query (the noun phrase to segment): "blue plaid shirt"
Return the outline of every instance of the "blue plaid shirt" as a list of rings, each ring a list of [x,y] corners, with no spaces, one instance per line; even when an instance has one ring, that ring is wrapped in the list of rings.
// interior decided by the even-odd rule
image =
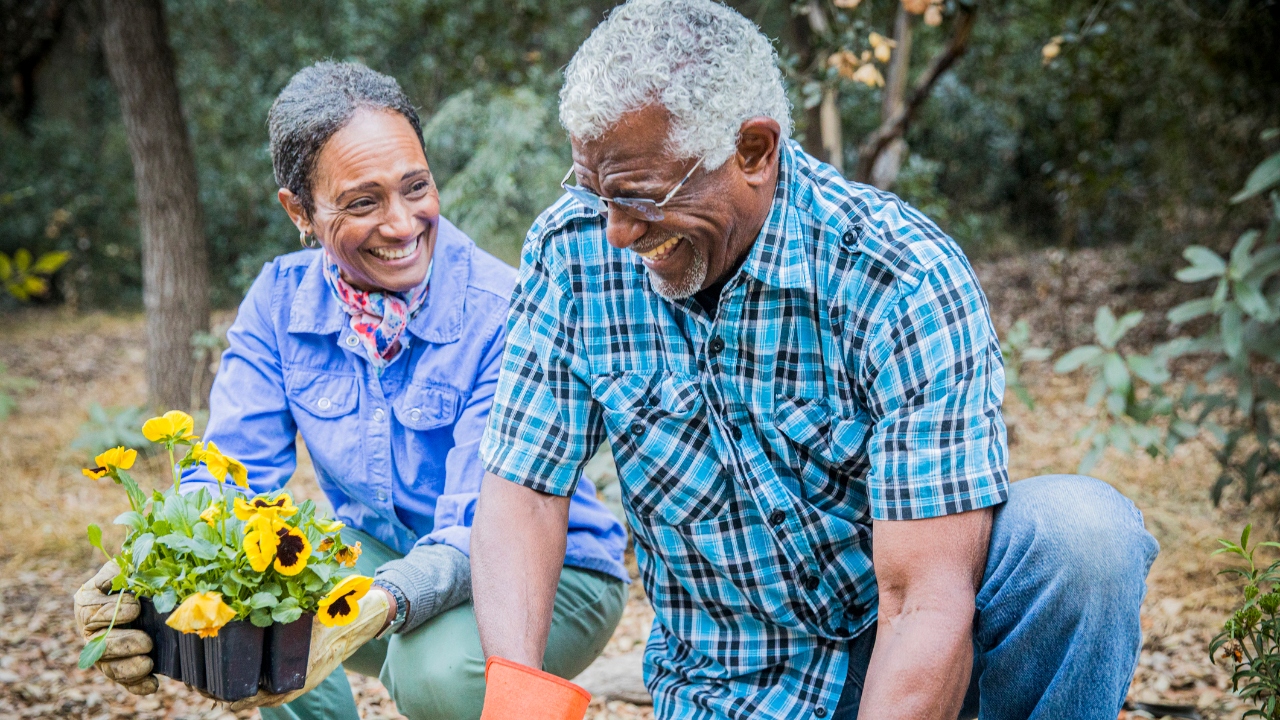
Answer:
[[[526,240],[499,383],[480,453],[489,471],[532,488],[561,496],[573,493],[583,466],[603,439],[613,446],[644,585],[657,615],[645,652],[645,673],[658,718],[824,717],[835,709],[846,676],[848,640],[875,622],[878,594],[872,562],[871,521],[928,518],[996,505],[1007,498],[1007,449],[1001,410],[1005,376],[986,300],[961,249],[932,222],[891,194],[853,183],[788,141],[781,149],[778,185],[770,214],[740,271],[724,286],[717,316],[710,317],[694,299],[668,301],[653,292],[639,255],[607,244],[604,218],[565,196],[537,219]]]

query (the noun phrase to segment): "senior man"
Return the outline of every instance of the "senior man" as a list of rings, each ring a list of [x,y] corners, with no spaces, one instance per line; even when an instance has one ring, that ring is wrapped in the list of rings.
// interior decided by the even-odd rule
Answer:
[[[571,139],[576,184],[535,222],[526,240],[499,384],[481,452],[487,467],[471,544],[476,617],[485,654],[540,667],[561,564],[567,508],[584,463],[603,439],[613,445],[643,583],[657,615],[645,651],[645,678],[659,718],[954,718],[980,711],[982,719],[1114,720],[1128,687],[1140,645],[1139,608],[1156,546],[1134,505],[1102,481],[1078,476],[1050,476],[1008,484],[1001,357],[985,299],[962,250],[931,221],[891,194],[848,181],[790,141],[789,107],[770,42],[734,10],[708,0],[633,0],[614,11],[579,49],[566,71],[559,116]]]

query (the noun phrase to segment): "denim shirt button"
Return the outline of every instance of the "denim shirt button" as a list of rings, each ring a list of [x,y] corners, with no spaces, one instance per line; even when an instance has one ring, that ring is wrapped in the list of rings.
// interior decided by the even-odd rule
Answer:
[[[323,397],[318,400],[317,405],[320,410],[328,410],[332,406],[332,402],[328,397]]]
[[[379,491],[375,494],[378,501],[386,501],[386,493],[383,491]]]
[[[415,422],[421,419],[422,415],[422,410],[418,408],[414,408],[410,410],[409,415],[410,420]]]
[[[346,344],[350,347],[354,347],[358,344],[359,340],[356,335],[349,335],[346,339]]]
[[[384,411],[380,407],[373,412],[373,418],[376,422],[380,422],[384,419],[385,415]]]

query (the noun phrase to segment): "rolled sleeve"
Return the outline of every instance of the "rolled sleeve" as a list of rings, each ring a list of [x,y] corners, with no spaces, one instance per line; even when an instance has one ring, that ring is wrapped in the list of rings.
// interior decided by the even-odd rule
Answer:
[[[887,312],[867,349],[867,404],[874,424],[868,446],[870,466],[868,486],[871,515],[875,520],[904,520],[936,517],[997,505],[1008,497],[1006,431],[1001,412],[1005,377],[998,342],[984,298],[970,266],[960,255],[940,259],[913,289],[906,290]]]
[[[583,354],[579,344],[578,313],[569,288],[551,278],[566,278],[571,270],[548,268],[541,259],[526,256],[512,303],[505,351],[489,422],[480,450],[486,469],[498,476],[536,490],[560,496],[573,495],[583,467],[604,438],[600,411],[591,396]]]

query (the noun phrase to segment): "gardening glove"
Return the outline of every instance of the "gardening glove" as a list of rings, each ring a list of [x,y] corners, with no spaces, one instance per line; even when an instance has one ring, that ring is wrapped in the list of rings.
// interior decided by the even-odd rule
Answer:
[[[131,593],[110,594],[112,581],[120,572],[114,561],[109,561],[89,580],[84,583],[74,595],[74,618],[78,632],[87,641],[102,634],[110,624],[114,613],[116,626],[107,634],[105,650],[96,667],[105,675],[133,694],[142,695],[154,693],[158,688],[158,678],[152,673],[153,663],[148,654],[152,648],[151,639],[141,630],[121,628],[137,618],[140,612],[140,604]]]
[[[542,671],[492,655],[486,663],[486,690],[481,720],[583,720],[591,699],[590,693],[576,684]]]
[[[312,689],[331,674],[342,662],[379,633],[389,620],[390,603],[387,594],[380,590],[372,590],[359,600],[359,614],[349,624],[327,628],[317,620],[313,625],[306,683],[302,689],[282,694],[273,694],[262,691],[251,697],[232,703],[229,709],[234,712],[262,706],[275,707],[291,701]]]

